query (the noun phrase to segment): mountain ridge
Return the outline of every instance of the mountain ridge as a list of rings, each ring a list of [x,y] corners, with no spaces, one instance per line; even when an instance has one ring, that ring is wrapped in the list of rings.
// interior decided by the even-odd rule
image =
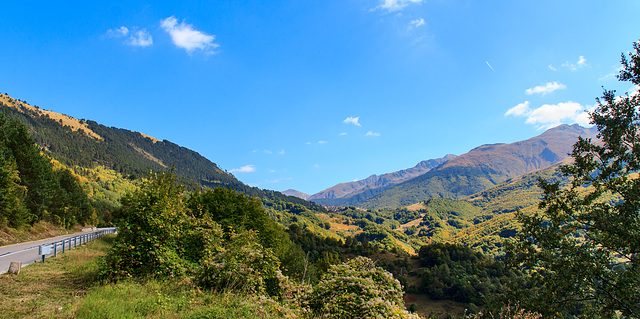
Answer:
[[[341,183],[309,196],[308,200],[329,199],[336,199],[350,197],[364,192],[370,190],[389,187],[411,179],[423,174],[449,160],[457,156],[452,154],[448,154],[441,158],[425,160],[420,162],[413,167],[389,173],[378,175],[374,174],[364,179],[351,182]]]
[[[366,208],[390,208],[413,204],[427,199],[440,197],[458,199],[482,191],[507,179],[518,176],[550,166],[568,157],[573,145],[579,136],[595,138],[596,134],[596,128],[585,128],[576,124],[570,125],[563,124],[548,130],[537,136],[524,140],[511,143],[499,143],[482,145],[472,149],[468,152],[451,159],[421,175],[377,192],[372,192],[363,196],[355,196],[340,198],[340,205],[351,205]],[[328,204],[329,200],[316,200],[317,203]]]

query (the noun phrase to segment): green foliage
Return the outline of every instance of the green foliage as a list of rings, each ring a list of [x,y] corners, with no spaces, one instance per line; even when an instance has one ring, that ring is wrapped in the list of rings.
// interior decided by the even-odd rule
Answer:
[[[328,271],[314,288],[314,290],[309,299],[309,305],[314,315],[329,318],[407,318],[411,316],[404,308],[402,286],[391,274],[379,267],[371,260],[365,257],[357,257],[347,262],[331,266]]]
[[[445,243],[437,243],[421,247],[419,251],[419,260],[424,269],[421,275],[421,283],[419,290],[429,295],[433,299],[446,299],[478,305],[485,305],[490,299],[505,294],[507,285],[515,275],[507,270],[505,263],[492,260],[482,254],[467,247]]]
[[[575,163],[561,167],[562,173],[573,178],[569,188],[562,188],[559,182],[552,183],[541,179],[540,184],[545,193],[538,212],[531,215],[522,215],[523,229],[518,241],[511,244],[508,251],[513,263],[527,271],[531,281],[531,288],[522,293],[524,306],[547,315],[560,316],[579,315],[587,317],[612,317],[616,311],[628,317],[640,317],[640,264],[637,257],[640,252],[640,179],[632,175],[640,171],[640,99],[638,95],[615,97],[615,91],[605,91],[595,111],[590,113],[592,123],[598,127],[600,141],[594,142],[589,139],[580,139],[574,146],[572,157]],[[636,42],[629,61],[624,54],[622,59],[623,69],[618,77],[621,81],[630,81],[635,85],[640,85],[640,45]]]
[[[297,278],[302,276],[304,252],[292,242],[287,232],[269,217],[257,198],[251,198],[243,194],[230,189],[219,187],[195,192],[188,197],[187,205],[195,219],[209,219],[221,225],[227,233],[250,231],[257,231],[256,239],[264,248],[269,248],[282,263],[286,274]],[[297,206],[304,210],[306,210],[305,206]],[[286,203],[287,205],[296,206],[296,204]]]
[[[177,276],[185,274],[187,270],[185,262],[181,257],[181,235],[191,226],[183,196],[183,189],[176,183],[174,174],[152,174],[141,186],[137,191],[126,195],[121,200],[122,208],[113,214],[117,221],[119,235],[113,249],[107,257],[107,263],[109,267],[110,276],[116,278],[137,277],[154,275]]]
[[[66,167],[55,171],[50,158],[41,154],[39,149],[31,137],[25,125],[14,119],[9,119],[0,113],[0,195],[0,200],[3,204],[0,210],[0,223],[14,227],[19,227],[27,223],[34,224],[42,220],[49,221],[67,228],[79,223],[95,222],[96,216],[85,191],[78,179]]]
[[[270,249],[264,249],[257,241],[255,232],[249,231],[240,233],[231,233],[223,245],[207,245],[196,276],[200,286],[215,289],[220,291],[225,290],[254,294],[264,295],[268,293],[272,295],[277,294],[278,285],[276,273],[279,268],[279,260]]]
[[[26,223],[28,213],[25,204],[26,190],[25,186],[20,185],[19,171],[17,170],[17,166],[14,159],[9,154],[6,148],[2,148],[3,144],[0,143],[0,227],[9,226],[14,228],[22,225]]]

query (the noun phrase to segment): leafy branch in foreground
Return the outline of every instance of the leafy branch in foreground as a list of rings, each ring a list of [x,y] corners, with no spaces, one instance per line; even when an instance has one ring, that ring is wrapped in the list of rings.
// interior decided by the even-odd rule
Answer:
[[[640,96],[636,94],[616,96],[614,91],[605,90],[602,98],[597,99],[598,107],[590,115],[599,132],[597,141],[581,138],[574,146],[572,157],[575,163],[561,167],[562,173],[573,178],[571,185],[567,188],[560,187],[559,183],[551,183],[541,180],[540,185],[544,192],[543,199],[539,206],[541,211],[530,216],[520,216],[524,228],[516,241],[509,245],[508,254],[515,265],[527,270],[531,280],[531,288],[521,296],[524,306],[547,315],[556,316],[574,315],[592,317],[613,317],[615,313],[633,317],[640,317],[640,179],[636,178],[640,167],[640,112]],[[636,86],[640,85],[640,45],[637,41],[633,46],[635,50],[628,59],[622,54],[623,69],[618,77],[622,81],[629,81]]]

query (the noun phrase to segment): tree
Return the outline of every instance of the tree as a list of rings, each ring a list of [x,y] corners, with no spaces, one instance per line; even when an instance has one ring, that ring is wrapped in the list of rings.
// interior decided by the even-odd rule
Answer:
[[[597,108],[590,113],[591,121],[599,131],[596,141],[580,138],[574,146],[572,153],[573,164],[560,167],[563,174],[571,178],[570,186],[562,188],[559,182],[549,182],[541,179],[539,184],[544,192],[539,211],[529,216],[520,216],[523,228],[516,242],[509,243],[508,250],[510,261],[528,272],[531,285],[526,294],[522,294],[523,305],[547,315],[558,316],[575,315],[593,317],[611,317],[617,312],[633,317],[640,317],[640,181],[637,174],[640,170],[640,98],[638,94],[616,96],[615,91],[605,90],[603,96],[597,100]],[[623,69],[618,76],[619,81],[629,81],[636,86],[640,85],[640,45],[637,41],[629,58],[622,54]]]
[[[26,195],[26,187],[20,185],[19,173],[15,162],[8,152],[8,151],[0,141],[0,227],[10,226],[16,228],[21,226],[26,223],[28,215],[24,202]]]

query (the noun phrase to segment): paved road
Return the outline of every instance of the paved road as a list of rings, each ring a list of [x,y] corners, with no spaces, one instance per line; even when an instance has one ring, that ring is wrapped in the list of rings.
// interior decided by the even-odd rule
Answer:
[[[115,228],[100,228],[95,231],[82,232],[73,234],[60,236],[42,240],[0,247],[0,273],[6,273],[8,270],[11,262],[22,262],[22,267],[42,260],[42,258],[39,254],[39,247],[42,245],[47,245],[52,249],[51,252],[46,255],[46,258],[51,258],[54,254],[52,243],[57,243],[57,252],[61,254],[62,248],[62,243],[64,240],[65,246],[65,250],[69,250],[69,245],[73,246],[81,244],[81,240],[78,236],[100,233],[102,231],[115,231]],[[82,240],[84,244],[86,236]]]

